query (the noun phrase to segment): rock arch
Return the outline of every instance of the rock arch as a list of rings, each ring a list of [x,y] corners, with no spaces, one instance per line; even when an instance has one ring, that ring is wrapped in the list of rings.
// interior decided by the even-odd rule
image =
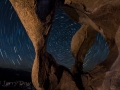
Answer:
[[[120,5],[119,0],[103,0],[101,3],[101,0],[93,0],[89,2],[87,1],[89,0],[65,0],[66,5],[62,7],[65,12],[74,20],[80,23],[84,24],[80,31],[77,32],[74,36],[72,41],[71,48],[72,53],[75,58],[76,61],[74,66],[73,67],[73,71],[72,73],[66,68],[56,63],[54,59],[50,54],[46,52],[46,43],[50,28],[52,24],[51,21],[54,14],[54,10],[52,10],[46,18],[46,22],[45,23],[40,21],[35,11],[36,6],[35,4],[35,0],[10,0],[13,6],[21,20],[21,21],[25,28],[28,35],[32,42],[35,49],[36,55],[33,66],[32,71],[32,81],[34,85],[37,90],[85,90],[109,90],[107,89],[115,90],[119,90],[120,88],[119,84],[120,82],[119,77],[120,79],[120,74],[119,65],[120,61],[119,57],[120,45],[119,47],[120,42],[119,38],[120,28],[119,29],[120,23],[120,17],[119,19],[120,11]],[[92,70],[87,73],[84,73],[82,69],[83,60],[86,53],[92,44],[93,44],[94,36],[96,32],[100,32],[107,41],[109,46],[110,51],[109,55],[106,60],[98,65]],[[75,12],[76,14],[77,15],[70,14],[71,10]],[[77,36],[81,34],[83,34],[79,40]],[[89,43],[87,47],[85,43]],[[77,44],[75,41],[76,39],[78,42]]]

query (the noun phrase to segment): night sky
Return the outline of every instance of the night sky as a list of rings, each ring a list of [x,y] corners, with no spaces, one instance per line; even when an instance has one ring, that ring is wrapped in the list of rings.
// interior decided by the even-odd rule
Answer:
[[[26,32],[17,15],[10,3],[9,0],[0,0],[0,67],[9,68],[19,69],[26,70],[30,71],[32,66],[35,55],[35,52],[31,41],[26,33]],[[65,12],[60,9],[58,9],[54,18],[53,24],[49,35],[47,46],[47,51],[53,55],[53,56],[59,64],[63,65],[71,69],[71,67],[74,63],[74,59],[70,51],[70,46],[72,38],[72,37],[81,26],[81,25],[72,21],[65,13]],[[91,47],[86,55],[84,65],[84,70],[88,70],[91,69],[97,64],[105,59],[109,53],[108,45],[107,44],[103,37],[98,33],[96,36],[96,39],[94,45]]]

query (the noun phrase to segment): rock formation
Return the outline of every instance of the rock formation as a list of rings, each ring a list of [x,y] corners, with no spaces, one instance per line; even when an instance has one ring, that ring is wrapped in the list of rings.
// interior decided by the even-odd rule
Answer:
[[[32,70],[32,80],[33,84],[37,90],[120,90],[120,65],[119,67],[120,59],[120,54],[119,56],[120,48],[120,15],[120,4],[119,0],[90,0],[92,1],[84,0],[64,0],[64,6],[60,7],[68,14],[70,18],[79,23],[83,24],[82,28],[76,32],[76,33],[73,37],[71,45],[71,51],[75,59],[75,63],[72,68],[72,73],[65,67],[60,65],[56,63],[55,59],[46,51],[46,45],[49,32],[50,29],[52,24],[52,20],[55,13],[56,7],[59,5],[58,2],[63,2],[63,0],[10,0],[10,1],[17,13],[22,23],[25,28],[28,35],[32,42],[35,49],[36,54]],[[94,68],[93,70],[86,72],[83,71],[83,63],[85,56],[87,52],[94,42],[95,36],[97,32],[101,33],[106,40],[109,46],[110,52],[106,60],[101,63]],[[47,11],[42,10],[43,14],[39,13],[39,9],[40,10],[45,7],[52,7]],[[46,6],[38,6],[42,3]],[[50,5],[45,5],[48,3]]]
[[[87,46],[88,47],[90,46],[85,44],[83,43],[87,42],[88,42],[87,44],[90,42],[92,43],[94,39],[91,39],[89,42],[85,39],[88,35],[89,34],[83,35],[85,34],[78,34],[79,30],[74,36],[72,42],[71,49],[76,61],[75,65],[73,67],[73,73],[77,74],[75,73],[83,72],[81,75],[82,80],[85,90],[119,90],[120,86],[119,87],[120,80],[118,79],[120,76],[119,65],[120,61],[119,56],[119,33],[120,17],[119,19],[120,11],[120,5],[119,0],[114,0],[116,1],[110,0],[102,0],[104,1],[96,0],[89,1],[87,0],[65,0],[65,4],[69,4],[67,6],[63,7],[63,11],[65,8],[66,13],[70,14],[68,13],[71,12],[67,10],[68,6],[71,8],[73,8],[72,10],[77,13],[78,19],[77,21],[84,24],[83,25],[80,31],[85,33],[84,30],[85,26],[89,25],[93,27],[93,30],[97,30],[96,31],[101,33],[106,40],[109,46],[110,52],[106,60],[98,65],[92,70],[85,74],[82,69],[82,68],[81,64],[82,64],[86,53],[85,51]],[[90,28],[86,28],[86,30],[91,30]],[[74,19],[71,15],[69,16]],[[79,65],[79,62],[82,63]],[[77,47],[76,49],[76,45],[78,45]],[[78,39],[79,37],[79,41]],[[83,51],[84,49],[84,53]],[[115,73],[115,77],[114,75]],[[93,34],[94,36],[94,33]],[[111,77],[113,78],[110,78]]]

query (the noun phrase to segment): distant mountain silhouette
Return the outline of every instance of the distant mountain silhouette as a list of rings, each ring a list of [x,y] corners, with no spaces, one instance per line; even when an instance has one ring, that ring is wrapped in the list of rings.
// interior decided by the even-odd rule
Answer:
[[[0,81],[6,80],[9,81],[26,81],[31,82],[31,72],[24,71],[20,70],[18,70],[7,68],[0,68]]]

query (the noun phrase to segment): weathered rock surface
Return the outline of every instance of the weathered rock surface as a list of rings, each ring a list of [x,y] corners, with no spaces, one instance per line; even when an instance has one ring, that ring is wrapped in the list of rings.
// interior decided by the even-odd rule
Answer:
[[[46,2],[49,4],[49,5],[44,7],[49,7],[50,3],[51,2],[54,2],[49,10],[51,11],[49,11],[43,12],[43,14],[39,13],[36,13],[36,5],[39,5],[38,2],[43,4],[42,0],[10,0],[20,19],[25,28],[27,33],[31,40],[35,49],[36,55],[33,66],[32,71],[32,80],[33,84],[37,90],[91,90],[120,90],[120,54],[119,56],[120,48],[120,4],[119,0],[90,0],[92,1],[86,0],[65,0],[64,4],[65,4],[62,8],[70,17],[70,18],[79,23],[83,24],[82,28],[76,32],[76,33],[73,37],[71,45],[71,51],[75,59],[75,63],[72,68],[72,73],[66,68],[56,63],[56,62],[52,56],[46,51],[46,46],[48,34],[49,34],[52,23],[52,18],[53,18],[56,7],[58,1],[53,0],[49,0],[50,2]],[[94,42],[95,36],[98,33],[96,32],[100,32],[106,40],[109,46],[110,52],[106,60],[101,63],[98,65],[92,70],[88,72],[84,72],[83,69],[83,63],[85,56],[87,52]],[[43,7],[45,6],[40,6],[40,8],[45,8]]]

